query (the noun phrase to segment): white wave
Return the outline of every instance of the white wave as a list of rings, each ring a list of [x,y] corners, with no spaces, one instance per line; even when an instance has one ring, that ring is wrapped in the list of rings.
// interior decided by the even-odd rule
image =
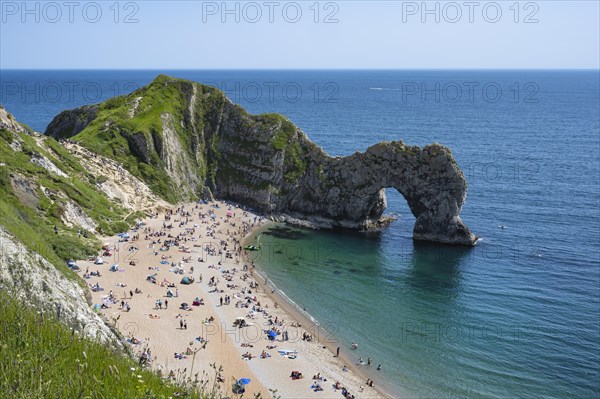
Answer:
[[[370,90],[388,91],[402,91],[402,89],[398,88],[387,88],[375,87],[371,87]]]

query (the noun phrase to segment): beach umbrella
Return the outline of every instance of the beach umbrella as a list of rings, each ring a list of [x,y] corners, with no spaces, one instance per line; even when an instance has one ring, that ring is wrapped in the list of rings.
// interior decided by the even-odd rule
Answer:
[[[71,267],[76,265],[76,262],[73,260],[68,260],[67,263],[67,265]]]
[[[246,385],[250,383],[251,381],[250,379],[246,378],[242,378],[237,381],[237,383],[241,385]]]
[[[272,338],[274,338],[278,335],[275,331],[271,330],[268,332],[268,336]]]

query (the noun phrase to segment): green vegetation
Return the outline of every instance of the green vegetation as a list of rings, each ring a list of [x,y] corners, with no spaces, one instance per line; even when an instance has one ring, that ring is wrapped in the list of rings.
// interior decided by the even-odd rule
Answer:
[[[113,98],[99,105],[95,118],[78,134],[72,138],[92,151],[118,161],[131,173],[147,184],[155,194],[172,203],[196,199],[202,191],[202,183],[215,190],[218,181],[241,184],[250,188],[268,188],[268,184],[256,181],[238,170],[262,168],[257,162],[262,153],[284,152],[284,179],[291,184],[295,182],[309,169],[305,154],[310,150],[301,147],[297,140],[298,130],[291,121],[279,114],[252,115],[235,103],[232,108],[225,95],[217,89],[186,80],[159,75],[152,83],[128,95]],[[199,184],[189,186],[195,188],[195,194],[186,189],[174,190],[171,172],[182,173],[184,168],[186,173],[192,173]],[[173,146],[183,149],[180,153],[174,154]],[[229,152],[226,159],[220,151],[224,148]],[[273,165],[264,165],[265,171],[270,171]],[[167,156],[173,164],[167,165]]]
[[[25,305],[0,289],[0,398],[219,398],[216,387],[199,386],[181,373],[177,375],[178,384],[163,379],[156,373],[139,367],[126,351],[81,337],[59,321],[36,310],[31,303]],[[63,146],[51,138],[0,129],[0,225],[11,233],[29,249],[48,260],[67,277],[83,284],[67,267],[65,260],[85,258],[97,254],[100,243],[92,232],[79,231],[77,226],[68,227],[63,221],[68,206],[77,206],[98,225],[97,231],[108,236],[127,230],[141,214],[129,211],[107,197],[95,186],[108,178],[90,174]],[[30,265],[9,262],[7,266],[12,273],[15,267],[25,273]],[[51,171],[50,161],[60,172]],[[20,147],[15,150],[9,145],[14,142]],[[31,160],[47,165],[47,169]]]
[[[258,116],[257,119],[272,124],[270,125],[280,124],[280,128],[278,129],[273,137],[271,142],[274,148],[278,150],[284,150],[288,145],[292,139],[296,130],[294,125],[290,121],[284,117],[278,114],[264,114]]]
[[[298,142],[294,142],[286,149],[284,167],[285,165],[285,172],[284,177],[286,181],[292,182],[296,181],[300,176],[304,175],[307,169],[307,163],[302,157],[302,150]]]
[[[128,214],[127,210],[110,200],[101,192],[95,188],[95,177],[89,174],[61,145],[51,138],[41,138],[47,150],[38,145],[33,137],[25,134],[0,130],[1,138],[10,137],[7,133],[21,141],[22,151],[13,151],[6,139],[0,139],[0,157],[4,165],[0,167],[0,224],[29,247],[44,257],[70,278],[74,278],[64,262],[68,259],[81,259],[96,254],[100,243],[91,231],[87,233],[88,237],[80,236],[76,226],[69,227],[64,224],[61,218],[69,201],[75,203],[92,219],[98,224],[98,231],[106,236],[127,230],[141,215],[137,213]],[[31,156],[44,156],[70,177],[64,177],[50,172],[44,168],[31,162]],[[17,180],[27,186],[14,188]],[[53,230],[56,225],[58,234]]]
[[[119,161],[128,171],[148,184],[155,194],[172,203],[193,198],[185,198],[173,188],[172,181],[165,170],[165,166],[159,155],[166,139],[163,135],[163,124],[168,123],[173,130],[185,153],[178,156],[196,161],[195,150],[200,141],[197,135],[204,127],[203,102],[216,102],[214,93],[203,98],[201,86],[192,82],[160,75],[149,85],[126,96],[116,97],[102,103],[97,116],[85,129],[73,138],[92,151]],[[189,115],[183,115],[187,111],[188,99],[195,87],[197,91],[196,109]],[[180,122],[189,117],[193,119],[195,132],[185,130]],[[207,166],[199,161],[198,170],[204,180],[207,174]],[[130,111],[135,108],[135,114],[130,118]],[[210,89],[204,88],[210,93]]]
[[[265,114],[258,116],[259,120],[267,122],[273,125],[278,124],[279,128],[275,132],[271,140],[271,144],[276,150],[285,151],[284,170],[284,179],[289,182],[294,182],[307,171],[307,162],[302,158],[303,152],[297,139],[295,136],[296,132],[296,127],[286,118],[278,114]]]
[[[9,144],[14,138],[13,133],[9,131],[4,129],[0,129],[0,138],[8,142]]]
[[[129,357],[110,349],[104,345],[76,335],[57,320],[47,315],[41,314],[11,298],[7,293],[0,291],[0,318],[2,325],[0,332],[0,397],[13,399],[44,398],[198,398],[217,397],[214,392],[204,395],[195,392],[190,388],[185,388],[163,380],[154,372],[141,368]]]

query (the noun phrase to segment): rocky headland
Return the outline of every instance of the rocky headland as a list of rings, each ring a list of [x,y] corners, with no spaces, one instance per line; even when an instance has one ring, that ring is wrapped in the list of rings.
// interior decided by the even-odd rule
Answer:
[[[157,195],[172,203],[203,197],[230,200],[246,205],[261,213],[281,220],[321,227],[342,228],[364,231],[382,229],[390,219],[384,217],[386,188],[394,188],[403,195],[416,219],[413,232],[414,239],[451,244],[475,245],[477,238],[460,219],[460,212],[466,198],[467,186],[463,173],[448,148],[436,143],[422,147],[406,145],[401,141],[379,143],[362,152],[344,157],[330,157],[291,122],[279,114],[251,115],[215,88],[189,81],[160,75],[150,84],[128,95],[113,98],[103,103],[62,112],[49,124],[46,134],[55,138],[73,140],[90,151],[111,158],[148,185]]]

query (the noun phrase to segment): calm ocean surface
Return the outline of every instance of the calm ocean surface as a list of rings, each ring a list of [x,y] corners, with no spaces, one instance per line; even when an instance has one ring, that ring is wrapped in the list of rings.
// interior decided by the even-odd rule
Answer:
[[[461,217],[482,240],[474,249],[414,244],[410,236],[414,219],[402,197],[388,188],[388,211],[400,217],[389,229],[379,235],[339,234],[284,228],[269,229],[261,235],[262,250],[255,260],[280,289],[335,334],[346,354],[351,341],[361,345],[351,358],[372,357],[374,365],[382,364],[381,372],[370,371],[376,382],[398,395],[426,398],[571,398],[597,398],[600,394],[600,177],[599,72],[544,71],[160,71],[171,75],[216,85],[253,113],[274,112],[285,114],[331,155],[347,155],[382,140],[399,140],[420,145],[436,141],[451,147],[468,180],[469,192]],[[21,121],[40,131],[62,110],[124,94],[153,80],[157,71],[1,71],[0,102]]]

